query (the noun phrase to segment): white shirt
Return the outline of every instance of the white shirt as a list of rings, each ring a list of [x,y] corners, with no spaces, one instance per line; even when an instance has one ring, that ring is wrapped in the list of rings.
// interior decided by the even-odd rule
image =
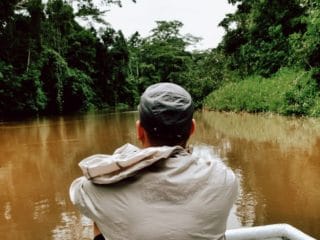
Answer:
[[[231,169],[227,168],[222,162],[215,159],[208,161],[200,161],[182,148],[173,148],[170,158],[160,159],[149,166],[130,174],[123,179],[109,184],[96,184],[84,177],[80,177],[73,182],[70,188],[70,197],[75,206],[86,216],[92,219],[106,238],[110,240],[167,240],[224,239],[227,218],[237,195],[238,187],[237,179]],[[122,171],[108,174],[108,178],[113,177]]]

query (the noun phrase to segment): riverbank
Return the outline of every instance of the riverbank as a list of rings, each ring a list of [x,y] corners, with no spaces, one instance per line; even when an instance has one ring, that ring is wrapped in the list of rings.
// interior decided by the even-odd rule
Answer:
[[[316,82],[312,77],[312,72],[308,72],[300,69],[292,69],[284,68],[270,78],[263,78],[259,76],[252,76],[240,81],[227,83],[217,90],[213,92],[204,100],[204,109],[223,111],[230,111],[239,112],[244,111],[252,113],[265,112],[271,112],[283,115],[292,115],[318,117],[320,116],[320,103],[319,88]]]

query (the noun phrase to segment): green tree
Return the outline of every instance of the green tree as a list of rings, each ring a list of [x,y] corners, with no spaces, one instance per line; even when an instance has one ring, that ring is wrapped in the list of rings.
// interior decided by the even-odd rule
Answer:
[[[74,18],[73,8],[65,2],[61,0],[49,0],[46,7],[46,13],[48,17],[45,28],[44,33],[46,36],[46,44],[48,48],[51,48],[58,52],[60,55],[64,56],[66,53],[68,45],[68,36],[72,33],[73,29],[76,25]]]
[[[47,101],[46,97],[42,89],[42,85],[40,79],[40,73],[35,69],[31,69],[20,76],[14,76],[13,66],[9,65],[2,61],[0,61],[0,113],[1,119],[10,115],[20,115],[32,114],[40,112],[45,108]]]
[[[63,105],[63,112],[67,113],[74,112],[85,111],[94,107],[93,103],[95,95],[93,91],[92,86],[93,82],[91,78],[81,71],[77,69],[68,69],[67,74],[65,78],[64,85],[63,90],[64,88],[63,97],[64,98]]]
[[[96,59],[96,46],[98,40],[94,32],[84,29],[79,30],[81,31],[75,31],[71,33],[68,37],[68,41],[67,45],[68,47],[66,51],[66,59],[70,67],[78,69],[85,73],[89,76],[93,76],[95,71],[94,67]]]
[[[48,100],[45,112],[50,114],[59,113],[63,112],[64,97],[63,99],[64,93],[64,87],[68,71],[68,67],[66,62],[61,55],[57,52],[51,49],[46,49],[42,54],[41,58],[42,58],[41,66],[40,71],[40,78],[43,85],[43,89],[45,93]]]
[[[12,65],[0,60],[0,114],[1,118],[3,118],[8,114],[12,114],[18,108],[16,99],[17,91],[17,90],[20,86],[20,85],[13,76],[14,77]]]
[[[197,42],[200,39],[190,35],[183,35],[179,33],[183,25],[180,21],[158,21],[157,26],[148,37],[142,39],[137,33],[131,36],[128,42],[130,52],[129,71],[130,84],[136,86],[132,92],[136,99],[144,90],[148,86],[157,82],[174,82],[183,86],[189,90],[193,96],[197,107],[201,107],[203,98],[219,85],[222,81],[222,77],[224,60],[220,51],[191,52],[187,50],[188,46]]]
[[[97,102],[100,108],[108,107],[112,104],[114,97],[113,98],[112,79],[112,72],[113,64],[111,55],[110,50],[115,41],[115,35],[116,33],[114,29],[107,27],[101,36],[101,41],[97,42],[96,53],[96,65],[95,67],[96,71],[96,75],[94,85],[94,90],[97,95],[96,103]]]
[[[126,41],[121,31],[118,31],[115,37],[115,41],[110,51],[111,58],[114,63],[118,63],[113,65],[112,74],[112,78],[111,78],[113,87],[114,101],[115,106],[119,103],[125,103],[132,104],[133,100],[127,85],[128,66],[129,62],[129,52]]]
[[[316,1],[301,1],[301,5],[306,9],[306,14],[300,19],[306,26],[306,30],[301,32],[296,32],[290,36],[290,47],[291,65],[299,65],[303,67],[307,70],[312,70],[314,73],[313,77],[317,80],[319,87],[320,85],[320,41],[319,37],[320,31],[320,3]]]
[[[29,0],[26,5],[28,11],[30,15],[29,26],[29,44],[28,49],[27,68],[27,72],[32,62],[33,61],[37,61],[41,52],[42,48],[41,34],[42,22],[44,18],[44,5],[43,5],[41,0]]]
[[[120,103],[127,103],[130,105],[134,101],[131,92],[128,88],[127,79],[128,75],[129,53],[127,42],[123,35],[121,31],[116,32],[113,28],[106,28],[104,32],[101,37],[102,42],[97,43],[96,66],[96,73],[95,90],[100,103],[106,107],[111,107],[115,106]]]
[[[28,114],[43,113],[58,114],[65,112],[84,110],[93,107],[94,104],[101,107],[105,104],[113,105],[120,101],[132,102],[130,91],[122,86],[127,86],[128,51],[126,47],[126,40],[121,33],[110,34],[111,42],[106,37],[104,40],[100,39],[96,31],[82,27],[75,21],[76,17],[92,17],[96,20],[102,17],[104,9],[99,7],[94,0],[79,0],[75,1],[53,0],[44,1],[38,0],[2,0],[0,6],[0,114]],[[120,0],[105,0],[100,2],[107,8],[112,4],[122,5]]]
[[[77,0],[77,9],[76,16],[81,17],[85,19],[91,18],[94,22],[106,24],[106,23],[102,17],[108,10],[110,5],[115,4],[119,6],[120,7],[122,7],[122,1],[120,0],[103,0],[99,1],[89,0]],[[134,0],[132,0],[132,2],[137,2]]]
[[[234,14],[230,14],[219,24],[226,29],[226,33],[220,45],[228,58],[229,69],[238,71],[240,75],[245,76],[253,74],[259,74],[265,76],[269,76],[274,73],[280,68],[288,65],[290,58],[288,54],[290,45],[288,39],[291,34],[305,30],[305,25],[300,21],[302,16],[304,15],[305,9],[298,0],[279,0],[264,1],[252,0],[248,1],[240,0],[230,0],[229,2],[237,5],[237,10]]]
[[[183,24],[178,21],[157,21],[157,27],[152,30],[152,35],[146,38],[141,45],[140,57],[141,61],[140,70],[142,80],[141,78],[139,89],[144,89],[149,85],[156,82],[172,82],[181,83],[180,79],[180,75],[188,69],[187,65],[191,58],[191,54],[186,49],[189,43],[184,36],[180,35],[180,31]]]
[[[214,90],[218,89],[226,79],[225,70],[225,58],[219,49],[214,49],[210,51],[198,52],[193,52],[192,57],[192,61],[188,65],[188,70],[184,76],[184,85],[189,91],[193,97],[194,102],[196,107],[198,108],[202,107],[203,99],[208,95]]]

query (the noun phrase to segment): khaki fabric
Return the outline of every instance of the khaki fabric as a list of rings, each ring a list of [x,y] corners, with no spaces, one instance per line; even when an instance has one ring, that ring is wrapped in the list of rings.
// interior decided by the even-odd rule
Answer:
[[[182,147],[161,147],[156,150],[158,158],[149,165],[136,169],[137,165],[154,158],[154,151],[147,149],[134,149],[141,154],[145,151],[153,152],[153,154],[134,164],[105,174],[99,172],[96,177],[89,176],[76,179],[70,187],[70,196],[71,200],[81,213],[90,218],[96,223],[105,237],[110,240],[170,240],[223,239],[228,215],[237,195],[238,184],[234,173],[220,161],[216,159],[208,159],[204,160],[193,156]],[[90,168],[89,162],[96,167],[97,162],[104,162],[100,154],[96,163],[91,156],[85,168],[81,168],[86,176],[86,169]],[[101,179],[105,179],[113,179],[112,183],[103,184]],[[110,156],[106,155],[107,160],[113,164]],[[128,171],[124,178],[121,174],[124,171]],[[127,146],[119,149],[125,151]],[[96,184],[94,178],[100,179]],[[118,176],[122,176],[117,180],[113,180]],[[159,157],[165,151],[164,157]],[[132,167],[136,170],[131,171]]]

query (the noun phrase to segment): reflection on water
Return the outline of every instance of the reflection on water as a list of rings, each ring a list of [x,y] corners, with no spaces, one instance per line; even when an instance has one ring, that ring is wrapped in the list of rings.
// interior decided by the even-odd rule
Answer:
[[[59,225],[53,230],[52,231],[52,239],[55,240],[68,239],[77,240],[81,239],[86,240],[92,239],[92,225],[91,220],[83,216],[80,216],[74,212],[62,212],[60,221],[61,221],[60,225]]]
[[[0,217],[0,239],[67,239],[91,239],[92,235],[91,221],[78,213],[69,202],[68,188],[72,180],[81,174],[77,165],[80,159],[95,153],[112,153],[114,149],[127,142],[137,144],[134,126],[137,113],[123,113],[121,114],[101,114],[45,119],[37,119],[32,121],[0,124]],[[209,155],[220,159],[232,168],[239,178],[241,187],[238,200],[231,212],[228,224],[228,228],[286,222],[318,238],[320,237],[320,191],[318,187],[320,183],[320,120],[286,118],[275,116],[257,116],[245,114],[231,114],[208,112],[196,114],[197,131],[191,140],[195,153],[205,158]]]
[[[210,113],[198,114],[198,133],[196,141],[201,142],[206,142],[215,146],[222,159],[227,159],[228,164],[240,178],[241,185],[240,196],[237,203],[237,216],[242,225],[247,226],[286,222],[318,238],[320,237],[320,191],[318,187],[320,183],[320,121],[312,119],[293,119],[274,116],[258,116],[246,114]]]

